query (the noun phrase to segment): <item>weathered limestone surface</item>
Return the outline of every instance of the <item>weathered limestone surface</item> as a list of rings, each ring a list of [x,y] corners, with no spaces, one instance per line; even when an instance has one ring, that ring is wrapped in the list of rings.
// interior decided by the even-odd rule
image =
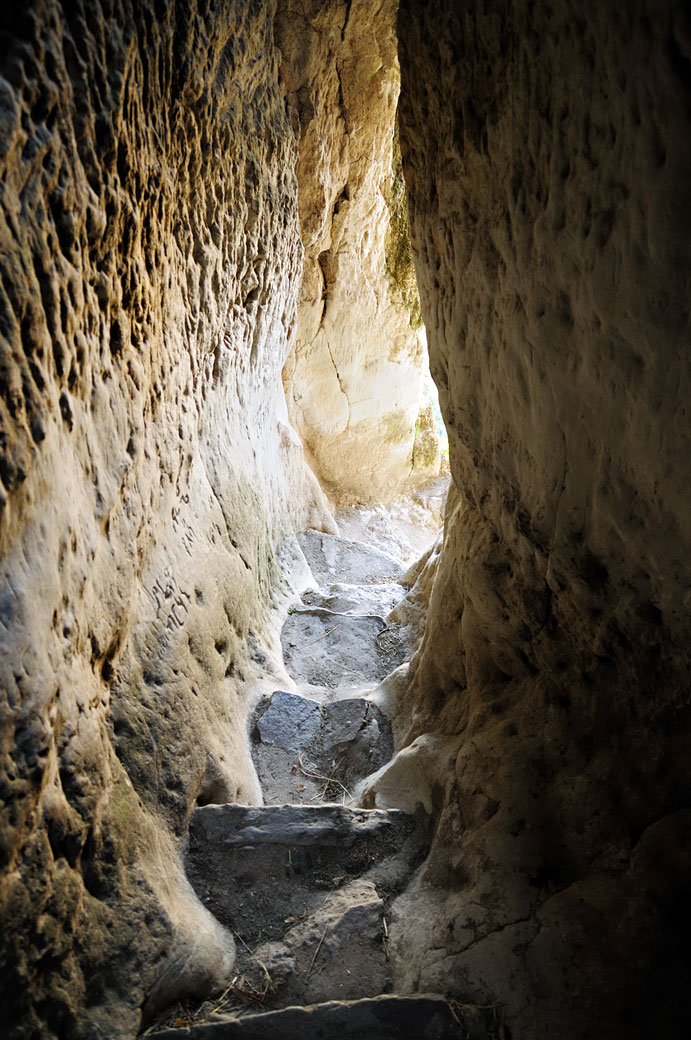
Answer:
[[[503,1004],[514,1037],[636,1037],[684,1032],[688,1019],[689,845],[689,554],[691,550],[689,326],[691,211],[691,23],[684,5],[670,2],[449,4],[439,0],[402,0],[400,19],[402,90],[401,143],[410,201],[413,240],[432,365],[448,429],[453,479],[462,492],[450,512],[422,650],[413,664],[418,709],[406,752],[412,762],[426,732],[457,739],[455,770],[435,788],[440,807],[437,840],[417,892],[398,903],[399,983],[442,990],[450,983],[467,998]]]
[[[280,586],[276,555],[298,526],[329,524],[324,499],[302,461],[302,448],[288,425],[280,378],[294,324],[301,252],[294,172],[297,152],[279,86],[271,4],[233,0],[215,6],[205,2],[37,3],[3,5],[0,17],[0,383],[0,551],[0,867],[0,980],[3,1026],[12,1036],[133,1036],[141,1009],[226,977],[233,964],[233,939],[204,910],[185,881],[176,849],[195,801],[260,798],[244,732],[248,698],[258,675],[272,671],[270,605]]]
[[[423,349],[397,291],[391,287],[384,256],[390,217],[386,199],[391,179],[392,136],[399,84],[395,29],[395,2],[364,0],[286,0],[280,4],[276,30],[288,110],[299,139],[299,211],[305,258],[298,310],[298,336],[284,372],[289,414],[304,443],[310,464],[335,502],[386,500],[401,492],[406,484],[438,473],[438,458],[419,456],[413,470],[415,423],[421,405]]]

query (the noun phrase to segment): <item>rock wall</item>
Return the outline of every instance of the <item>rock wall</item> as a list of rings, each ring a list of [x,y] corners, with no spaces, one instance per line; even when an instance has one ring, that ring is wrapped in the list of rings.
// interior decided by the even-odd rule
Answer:
[[[413,665],[417,707],[406,750],[407,762],[421,761],[439,818],[434,850],[415,892],[398,907],[399,984],[432,991],[450,986],[461,997],[502,1007],[514,1038],[639,1037],[678,1032],[688,1013],[689,846],[689,558],[691,531],[688,321],[691,225],[691,21],[681,3],[446,3],[441,0],[401,0],[401,145],[408,188],[413,242],[432,367],[447,424],[456,497],[450,512],[422,650]],[[450,770],[426,764],[431,739],[450,751]]]
[[[304,443],[309,463],[332,499],[340,503],[386,500],[401,492],[406,485],[434,475],[436,470],[418,453],[417,465],[412,464],[415,426],[422,395],[423,349],[400,295],[387,272],[386,248],[389,231],[388,195],[391,183],[393,131],[399,85],[395,28],[396,4],[390,0],[373,4],[365,0],[335,0],[327,5],[312,0],[287,0],[280,4],[276,38],[282,54],[281,71],[290,118],[299,138],[299,211],[305,258],[299,301],[297,338],[284,372],[289,414]]]
[[[323,497],[302,462],[302,448],[288,424],[280,377],[295,324],[301,253],[295,179],[297,151],[279,87],[271,4],[186,2],[36,3],[4,6],[0,19],[0,383],[0,544],[3,570],[0,591],[0,890],[3,1029],[19,1037],[132,1037],[141,1011],[227,976],[233,962],[233,942],[193,896],[178,864],[178,844],[195,801],[260,798],[244,735],[247,704],[261,675],[274,669],[271,605],[285,588],[275,554],[290,549],[293,526],[330,525]]]

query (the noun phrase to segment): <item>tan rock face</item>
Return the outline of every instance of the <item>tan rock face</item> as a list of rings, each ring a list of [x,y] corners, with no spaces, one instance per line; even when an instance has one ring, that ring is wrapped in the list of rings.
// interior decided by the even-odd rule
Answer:
[[[449,518],[422,651],[414,665],[419,712],[410,737],[429,731],[458,736],[455,772],[445,787],[435,850],[415,898],[400,905],[401,977],[406,984],[432,990],[450,984],[466,997],[502,1004],[517,1037],[643,1036],[677,1026],[684,997],[668,983],[677,976],[688,924],[688,738],[690,496],[684,462],[689,456],[688,302],[691,157],[688,92],[690,21],[678,5],[462,5],[406,0],[401,4],[402,148],[431,363],[449,432],[452,475],[461,493]]]
[[[24,1035],[61,1036],[92,1035],[133,1036],[140,1008],[223,977],[232,968],[233,942],[194,898],[178,864],[177,843],[195,801],[259,798],[244,731],[248,696],[258,676],[271,671],[269,610],[280,585],[276,554],[297,525],[328,523],[323,498],[303,465],[301,448],[287,421],[280,377],[295,319],[300,253],[295,173],[296,148],[278,85],[270,5],[181,5],[125,4],[115,21],[98,5],[29,5],[4,14],[0,106],[2,391],[0,677],[3,1020]]]
[[[289,414],[304,443],[310,464],[333,500],[340,502],[385,500],[402,491],[407,483],[434,475],[434,465],[413,469],[415,424],[421,403],[423,352],[408,312],[387,273],[385,253],[389,224],[388,194],[391,180],[393,127],[399,86],[395,31],[395,3],[339,0],[330,4],[290,0],[280,3],[276,38],[282,54],[281,70],[289,113],[301,141],[298,167],[300,220],[305,252],[304,272],[300,291],[297,338],[284,372]]]

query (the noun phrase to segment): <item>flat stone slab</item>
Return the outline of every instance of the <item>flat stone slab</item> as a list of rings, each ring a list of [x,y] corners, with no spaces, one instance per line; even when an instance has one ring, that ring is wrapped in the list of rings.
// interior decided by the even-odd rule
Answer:
[[[376,705],[361,696],[324,704],[303,696],[283,691],[277,691],[259,703],[252,733],[252,753],[266,802],[271,803],[343,802],[347,799],[353,786],[382,766],[393,755],[393,742],[390,723]]]
[[[384,617],[404,598],[407,590],[397,582],[383,582],[372,585],[362,585],[338,582],[327,585],[321,591],[309,590],[303,595],[303,602],[311,606],[323,607],[339,612],[350,613],[355,615],[372,614]]]
[[[268,705],[257,716],[256,726],[260,743],[288,750],[296,754],[313,745],[320,728],[322,716],[321,704],[314,700],[284,691],[277,691],[269,698]]]
[[[280,636],[285,664],[290,675],[296,682],[335,689],[345,686],[361,686],[380,681],[409,657],[411,649],[397,637],[395,626],[388,626],[383,618],[371,616],[354,616],[332,613],[316,606],[305,609],[299,608],[287,617]]]
[[[386,581],[397,581],[403,576],[405,569],[395,557],[359,542],[309,529],[298,535],[298,540],[317,584],[325,586],[347,574],[352,584],[374,584]]]
[[[335,1001],[303,1007],[292,1007],[224,1022],[197,1025],[187,1028],[167,1029],[148,1035],[161,1040],[268,1040],[273,1037],[283,1040],[393,1040],[484,1040],[488,1033],[468,1032],[461,1024],[448,1003],[442,997],[385,995],[356,1001]]]
[[[261,943],[281,939],[292,924],[315,913],[334,890],[364,876],[388,892],[397,890],[424,854],[429,836],[421,834],[414,818],[400,811],[351,809],[340,805],[301,806],[297,805],[250,807],[232,804],[199,808],[191,818],[186,863],[187,874],[197,895],[219,921],[233,930],[250,949]]]
[[[194,812],[190,825],[190,836],[207,844],[222,844],[225,849],[253,847],[260,845],[290,845],[335,847],[350,849],[361,840],[372,840],[405,832],[411,818],[399,810],[376,810],[355,809],[337,805],[315,806],[247,806],[234,804],[204,806]]]

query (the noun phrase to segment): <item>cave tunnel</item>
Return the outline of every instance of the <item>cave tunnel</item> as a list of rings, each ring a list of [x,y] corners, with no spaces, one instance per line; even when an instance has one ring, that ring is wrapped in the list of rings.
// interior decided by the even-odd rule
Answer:
[[[688,1033],[691,842],[689,297],[691,280],[691,13],[682,1],[506,0],[26,0],[0,10],[0,915],[0,1016],[4,1037],[61,1040],[294,1036],[500,1040],[645,1040]],[[420,441],[420,388],[427,363],[440,397],[451,471],[442,538],[410,567],[342,535],[336,508],[385,502],[439,472],[439,450]],[[294,678],[306,647],[335,647],[349,695],[318,701],[331,673]],[[364,695],[358,645],[373,665]]]

